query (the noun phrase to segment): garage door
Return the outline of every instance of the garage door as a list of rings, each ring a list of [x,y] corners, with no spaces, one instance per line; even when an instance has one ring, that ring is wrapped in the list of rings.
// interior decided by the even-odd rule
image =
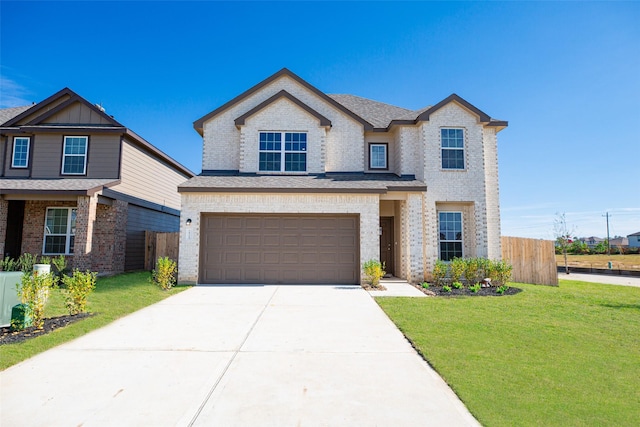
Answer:
[[[202,219],[199,283],[208,284],[220,283],[255,284],[276,284],[280,283],[301,284],[352,284],[359,283],[359,221],[357,216],[290,215],[233,215],[203,214]]]

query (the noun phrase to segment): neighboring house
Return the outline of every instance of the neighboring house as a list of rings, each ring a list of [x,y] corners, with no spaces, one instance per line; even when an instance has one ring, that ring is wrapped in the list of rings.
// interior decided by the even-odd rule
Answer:
[[[589,237],[578,239],[581,241],[586,244],[589,249],[594,249],[597,245],[601,243],[605,243],[606,245],[606,239],[600,238],[593,236]]]
[[[629,241],[627,237],[615,237],[610,240],[610,247],[614,247],[618,248],[625,249],[629,247]]]
[[[70,267],[110,274],[144,268],[144,230],[179,231],[180,198],[176,186],[194,174],[104,112],[101,107],[93,105],[66,87],[37,105],[0,110],[0,253],[16,258],[24,252],[54,256],[61,254],[68,256]]]
[[[374,258],[384,261],[388,273],[417,283],[428,277],[436,260],[457,257],[501,258],[498,186],[497,134],[508,122],[495,120],[455,94],[428,108],[413,111],[350,95],[327,95],[288,70],[283,69],[193,123],[203,139],[203,173],[178,186],[182,202],[179,282],[189,283],[361,283],[361,264]]]
[[[640,247],[640,232],[636,232],[638,233],[634,233],[627,236],[628,240],[628,245],[629,247],[638,248]]]

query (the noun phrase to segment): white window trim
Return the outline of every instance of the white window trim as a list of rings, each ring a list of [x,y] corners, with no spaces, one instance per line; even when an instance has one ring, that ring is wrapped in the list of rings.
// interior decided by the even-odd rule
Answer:
[[[438,259],[442,259],[441,256],[441,248],[440,244],[443,242],[447,243],[450,242],[455,242],[453,243],[460,242],[461,244],[461,258],[465,257],[464,238],[464,214],[462,211],[442,210],[437,212],[438,222]],[[461,240],[440,240],[440,213],[456,213],[460,214],[461,230]],[[450,262],[449,260],[444,262]]]
[[[28,168],[29,166],[30,144],[31,138],[29,137],[14,137],[13,141],[12,162],[11,167],[14,168]],[[27,150],[26,163],[23,167],[22,165],[16,166],[15,163],[16,157],[15,159],[16,150],[15,152],[16,146],[16,142],[20,139],[26,139],[27,141]]]
[[[307,135],[307,149],[308,147],[308,132],[304,131],[268,131],[264,130],[258,132],[258,146],[260,142],[260,133],[281,133],[281,147],[279,151],[275,150],[259,150],[259,153],[280,153],[280,170],[260,170],[260,167],[258,163],[258,171],[261,173],[279,173],[283,172],[290,173],[297,173],[302,174],[308,172],[308,155],[305,164],[305,171],[286,171],[286,154],[308,154],[308,150],[285,150],[285,141],[287,133],[295,134],[303,134]]]
[[[71,136],[65,136],[64,139],[62,156],[62,160],[61,175],[86,175],[87,164],[88,150],[88,136],[79,136],[73,135]],[[73,138],[85,138],[85,155],[73,154],[65,154],[67,142],[67,140]],[[64,172],[65,166],[65,161],[67,157],[84,157],[83,173],[76,173]]]
[[[388,159],[389,155],[388,150],[388,143],[369,143],[369,169],[374,170],[389,170],[388,163]],[[373,157],[372,152],[374,147],[384,147],[384,166],[374,166],[372,162]]]
[[[441,158],[440,162],[441,170],[446,171],[462,171],[466,170],[467,166],[466,151],[466,129],[462,127],[441,127],[440,130],[440,140]],[[442,167],[442,150],[461,150],[463,154],[463,168],[446,168]],[[462,148],[456,147],[444,147],[442,139],[442,130],[447,130],[449,129],[462,130],[463,135],[462,140],[463,144]]]
[[[72,210],[76,210],[76,217],[77,215],[77,207],[47,207],[46,209],[45,216],[44,233],[43,237],[42,252],[45,255],[60,255],[61,253],[50,252],[46,252],[46,236],[66,236],[65,248],[65,252],[61,255],[74,255],[70,251],[71,236],[75,237],[75,233],[72,233],[72,229],[71,225],[72,221]],[[49,211],[55,209],[68,209],[66,232],[65,234],[61,234],[47,233],[47,225],[46,223]]]

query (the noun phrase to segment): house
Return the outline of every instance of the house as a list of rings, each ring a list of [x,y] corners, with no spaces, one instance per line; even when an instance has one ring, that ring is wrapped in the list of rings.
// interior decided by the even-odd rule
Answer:
[[[606,244],[606,239],[601,238],[593,236],[589,237],[578,239],[585,244],[586,244],[589,249],[593,249],[599,244]]]
[[[36,105],[0,110],[0,254],[17,258],[22,252],[54,256],[61,254],[68,256],[69,267],[109,274],[144,268],[144,230],[179,231],[180,198],[176,186],[194,174],[106,113],[102,107],[92,104],[66,87]]]
[[[631,248],[640,248],[640,232],[636,232],[638,233],[634,233],[627,236],[628,242],[628,246]]]
[[[374,258],[383,261],[389,274],[418,283],[428,277],[436,260],[457,257],[501,258],[498,186],[497,135],[508,123],[494,119],[455,94],[429,107],[414,111],[351,95],[327,95],[287,69],[281,70],[194,122],[195,129],[203,138],[203,173],[178,186],[182,202],[179,282],[188,283],[265,283],[321,283],[360,284],[362,264]]]
[[[613,238],[612,237],[609,243],[611,248],[626,249],[629,247],[629,240],[627,237],[617,236]]]

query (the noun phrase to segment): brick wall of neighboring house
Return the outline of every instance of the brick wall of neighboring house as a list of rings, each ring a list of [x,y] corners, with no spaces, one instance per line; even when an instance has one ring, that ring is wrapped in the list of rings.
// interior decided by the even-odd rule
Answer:
[[[4,199],[0,198],[0,257],[4,257],[4,251],[6,235],[7,220],[8,212],[8,201]]]
[[[198,278],[198,262],[200,243],[200,213],[351,213],[360,215],[360,255],[361,265],[371,259],[379,259],[379,196],[375,194],[230,194],[226,193],[194,194],[182,193],[182,199],[180,247],[179,252],[179,283],[196,283]],[[192,221],[188,231],[184,223],[189,217]]]
[[[83,271],[92,270],[92,250],[97,207],[97,196],[79,196],[77,204],[76,227],[74,247],[73,267]]]
[[[69,269],[89,270],[109,274],[124,272],[125,258],[126,226],[128,203],[114,200],[111,206],[100,204],[88,197],[79,197],[80,203],[69,201],[26,201],[22,241],[22,253],[26,252],[41,255],[43,250],[45,217],[47,207],[79,207],[78,216],[80,220],[76,222],[75,250],[76,254],[67,256]],[[94,212],[95,220],[91,220],[92,235],[87,237],[86,228],[81,226],[82,216],[89,217],[91,208]],[[85,254],[81,254],[82,248],[84,244],[88,245]],[[81,213],[80,209],[85,209],[85,214]]]
[[[96,217],[93,234],[92,250],[91,254],[92,258],[92,270],[108,274],[115,274],[123,272],[125,267],[125,248],[128,202],[114,200],[111,206],[101,204],[97,204]]]

